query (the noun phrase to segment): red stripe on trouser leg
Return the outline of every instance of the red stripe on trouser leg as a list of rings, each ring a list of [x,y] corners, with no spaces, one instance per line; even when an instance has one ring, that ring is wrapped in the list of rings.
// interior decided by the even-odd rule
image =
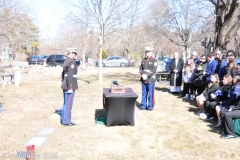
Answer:
[[[152,107],[153,109],[155,105],[155,101],[154,90],[154,86],[153,84],[152,97]]]
[[[70,92],[68,100],[68,107],[67,111],[66,122],[68,124],[72,122],[69,122],[71,109],[71,107],[72,95]]]

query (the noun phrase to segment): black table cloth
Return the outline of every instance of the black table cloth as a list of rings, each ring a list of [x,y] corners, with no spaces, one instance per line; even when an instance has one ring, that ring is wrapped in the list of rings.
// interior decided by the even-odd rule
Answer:
[[[129,124],[133,126],[134,126],[135,112],[135,103],[138,96],[131,88],[126,88],[126,92],[124,93],[111,93],[111,92],[110,88],[104,88],[103,91],[103,105],[106,110],[106,124],[107,126],[123,124]]]

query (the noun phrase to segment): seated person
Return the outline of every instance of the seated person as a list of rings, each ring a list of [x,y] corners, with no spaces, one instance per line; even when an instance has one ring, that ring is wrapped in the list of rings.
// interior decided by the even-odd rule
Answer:
[[[201,95],[200,95],[196,97],[196,101],[198,105],[199,109],[199,113],[198,111],[200,117],[205,117],[205,118],[207,117],[205,113],[204,106],[205,101],[209,99],[210,98],[210,94],[213,93],[218,90],[219,86],[219,78],[217,73],[213,73],[210,77],[210,82],[206,88]]]
[[[228,94],[230,89],[232,88],[232,77],[229,75],[225,75],[223,79],[223,86],[222,86],[215,92],[210,94],[210,99],[208,99],[205,103],[204,108],[207,115],[207,116],[206,120],[210,120],[214,118],[214,114],[213,111],[215,111],[215,108],[220,101],[223,101],[227,99],[229,94]],[[218,114],[217,112],[218,119],[220,119],[220,113]]]
[[[227,57],[226,61],[227,59],[227,67],[226,65],[223,69],[223,76],[228,75],[232,76],[233,79],[234,75],[234,67],[235,69],[234,62],[235,61],[234,57],[230,56],[231,57]]]
[[[236,136],[235,134],[232,120],[235,119],[240,118],[240,96],[239,98],[240,92],[240,74],[236,74],[238,75],[234,76],[233,82],[235,85],[234,89],[231,96],[233,99],[233,105],[230,106],[228,110],[221,110],[221,113],[223,121],[224,127],[223,125],[224,131],[224,135],[221,136],[221,138],[227,138],[227,139],[231,138],[235,138]]]

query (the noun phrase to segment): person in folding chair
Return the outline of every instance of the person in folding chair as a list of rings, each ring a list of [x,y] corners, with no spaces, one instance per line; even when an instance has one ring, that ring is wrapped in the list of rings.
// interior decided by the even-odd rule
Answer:
[[[146,47],[145,50],[145,58],[142,59],[140,68],[139,69],[140,74],[141,76],[140,80],[142,83],[142,91],[141,108],[139,109],[144,110],[153,110],[154,106],[154,99],[155,75],[157,68],[157,59],[153,57],[152,56],[153,49],[150,47]]]
[[[64,61],[62,75],[62,84],[61,88],[63,89],[63,94],[64,100],[62,112],[61,121],[62,125],[67,126],[73,126],[77,124],[73,123],[71,119],[73,102],[74,100],[75,90],[78,89],[77,76],[77,67],[76,63],[74,59],[76,57],[77,53],[75,48],[71,48],[67,49],[67,59]]]

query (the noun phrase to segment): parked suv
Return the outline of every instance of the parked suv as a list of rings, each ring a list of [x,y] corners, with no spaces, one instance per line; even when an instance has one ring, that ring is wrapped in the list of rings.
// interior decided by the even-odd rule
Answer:
[[[43,64],[41,60],[41,56],[30,56],[28,60],[28,63],[29,65],[34,64],[32,65],[39,64]]]
[[[64,61],[68,58],[67,57],[66,55],[59,54],[55,54],[57,55],[49,55],[46,62],[46,65],[49,66],[53,67],[58,65],[63,66]],[[80,65],[80,61],[79,59],[75,59],[75,61],[78,67]]]
[[[111,57],[110,57],[102,61],[102,65],[103,67],[108,66],[118,66],[122,67],[129,66],[130,62],[126,59],[122,57],[118,56],[113,56]]]

